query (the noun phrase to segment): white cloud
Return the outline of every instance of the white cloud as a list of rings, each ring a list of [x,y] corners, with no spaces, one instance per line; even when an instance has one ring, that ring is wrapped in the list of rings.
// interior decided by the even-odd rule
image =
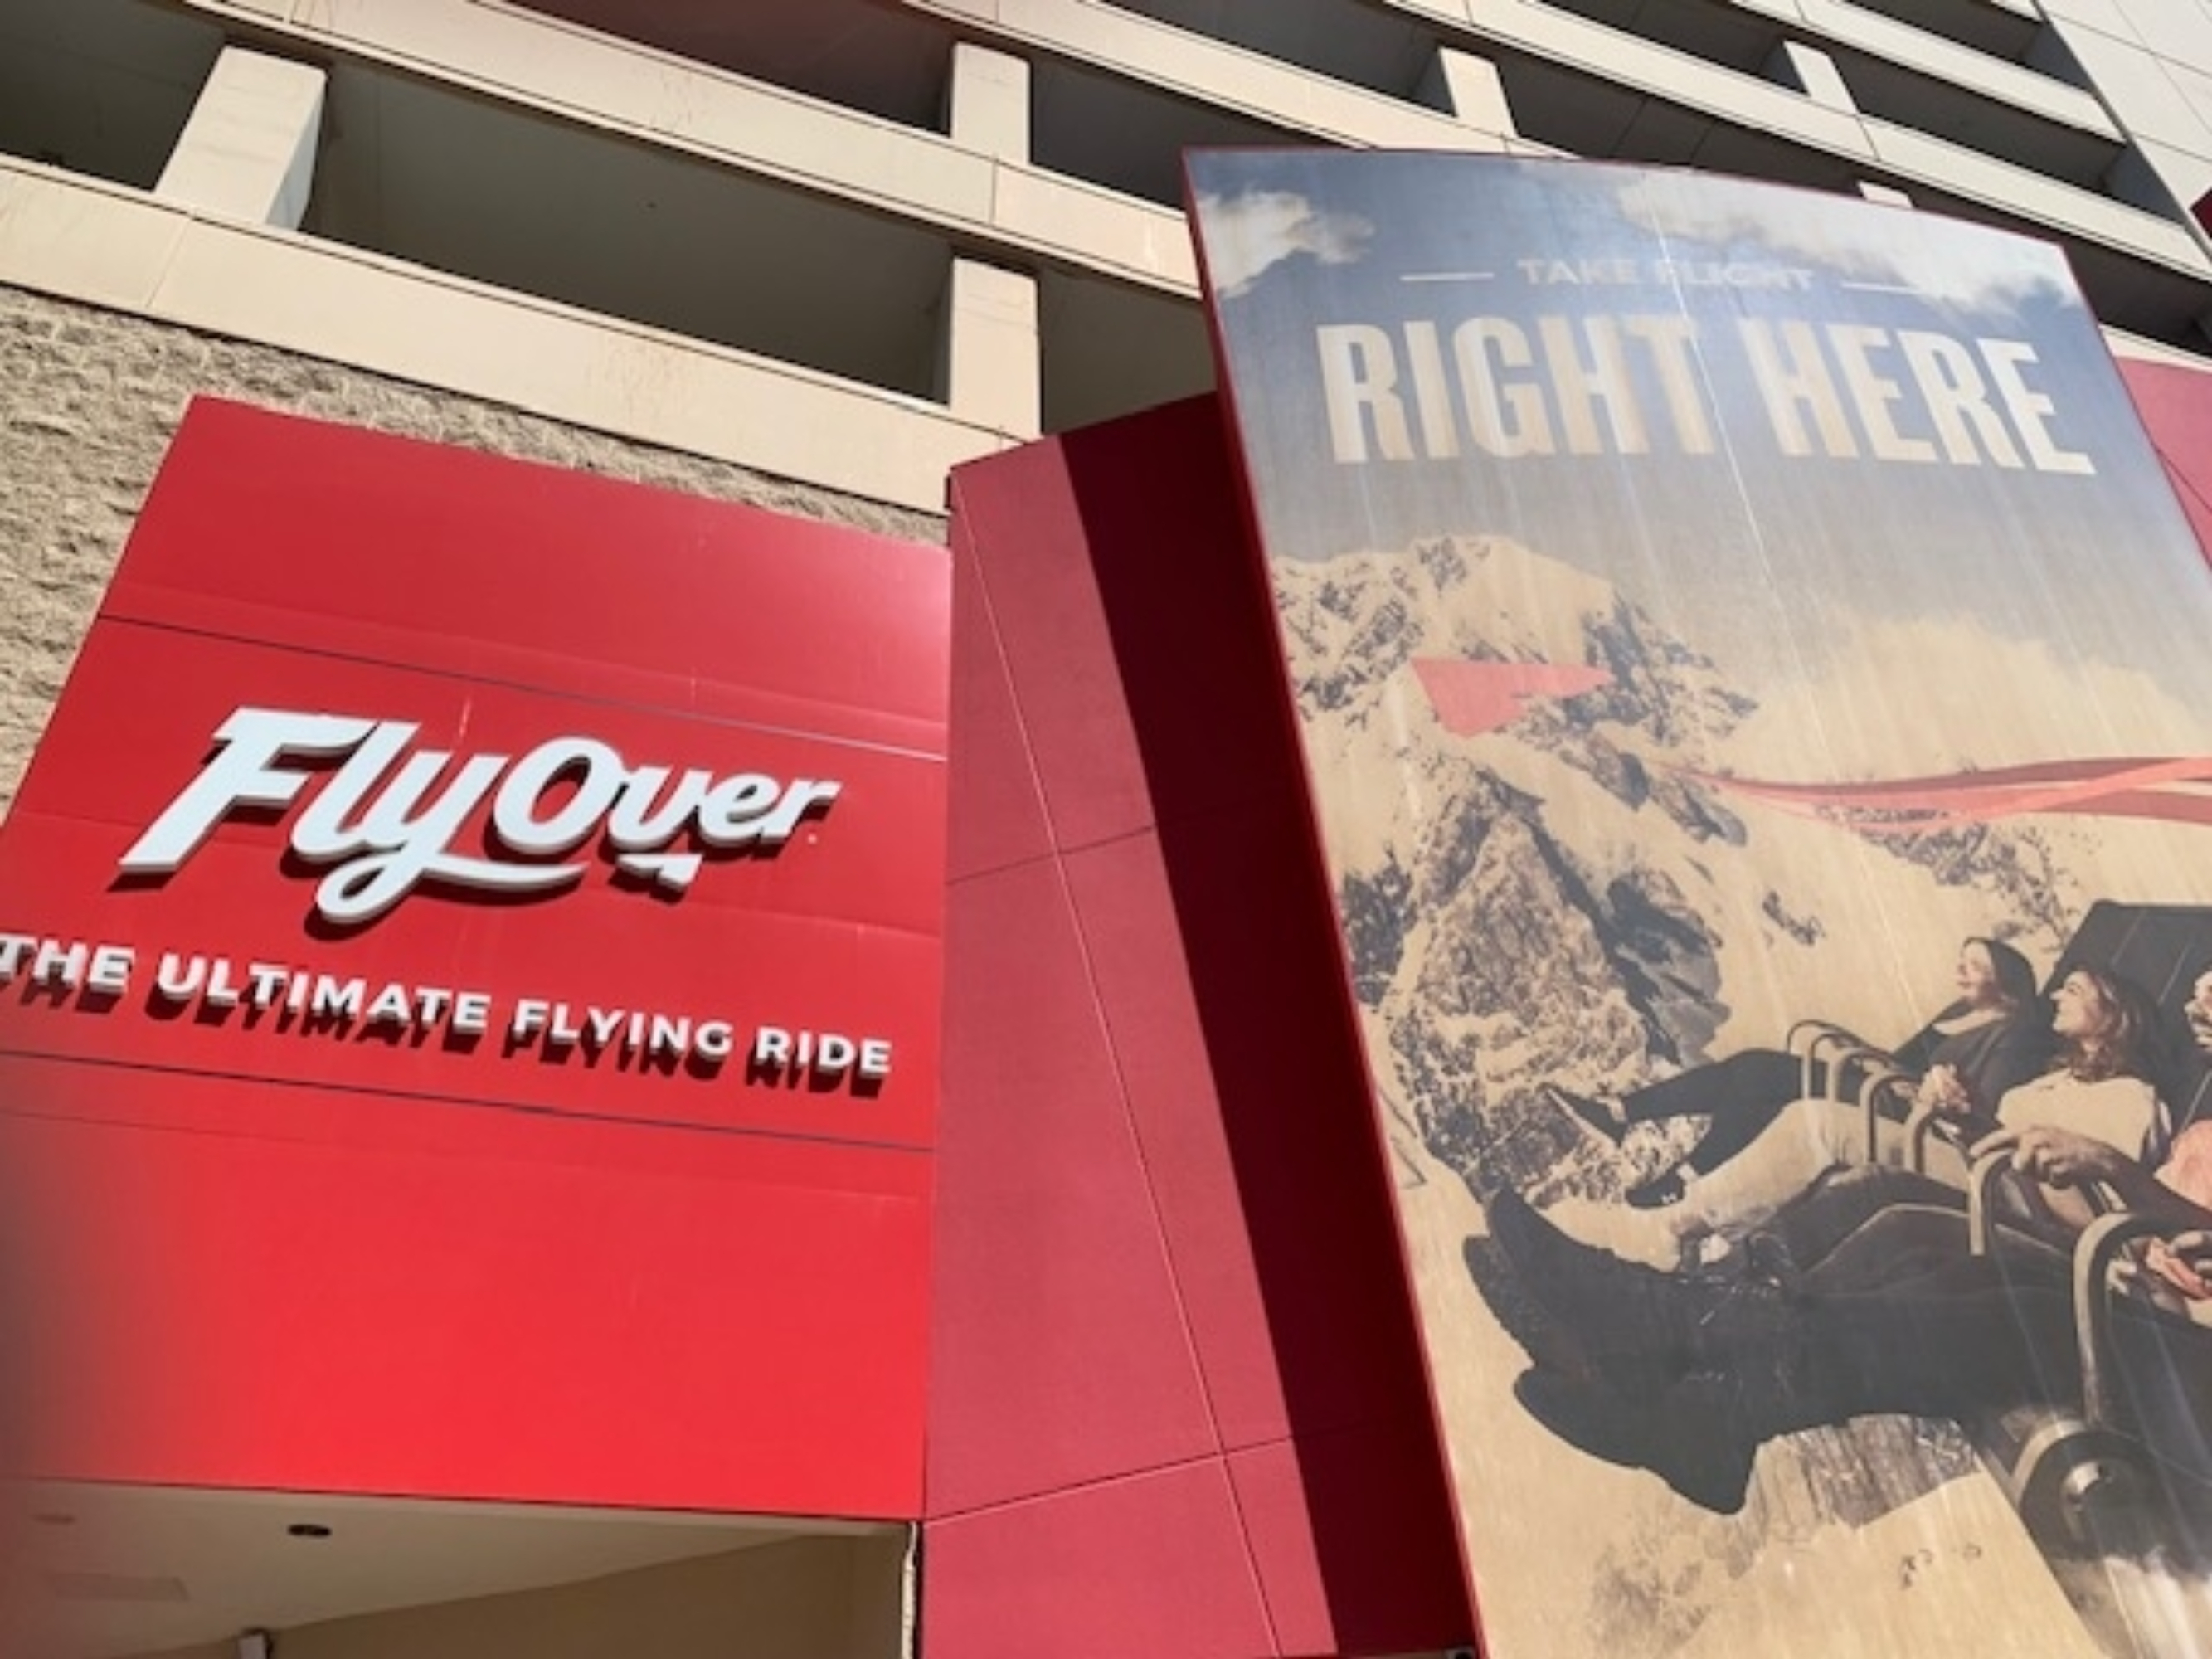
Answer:
[[[1778,258],[1796,256],[1865,281],[1905,288],[1946,308],[1982,313],[2010,310],[2033,294],[2058,295],[2069,289],[2063,258],[2055,248],[2023,238],[1960,229],[1942,220],[1905,210],[1882,211],[1812,192],[1762,188],[1753,197],[1742,186],[1686,173],[1647,172],[1619,189],[1617,203],[1629,220],[1664,237],[1697,242],[1711,252],[1749,244]],[[1972,235],[1971,254],[1961,238]]]
[[[1265,271],[1283,260],[1303,253],[1328,266],[1355,264],[1363,255],[1375,227],[1356,216],[1319,211],[1304,197],[1290,191],[1246,191],[1230,198],[1201,195],[1197,204],[1210,277],[1217,295],[1227,299],[1245,293]]]

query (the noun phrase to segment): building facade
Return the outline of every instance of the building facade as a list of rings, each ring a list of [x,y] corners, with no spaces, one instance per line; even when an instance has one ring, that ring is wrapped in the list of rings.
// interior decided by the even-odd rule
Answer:
[[[0,812],[8,807],[189,398],[204,394],[939,543],[954,468],[1212,388],[1214,367],[1182,206],[1182,152],[1196,145],[1345,146],[1604,158],[1719,171],[1996,224],[2063,245],[2115,351],[2184,375],[2212,365],[2212,0],[810,0],[788,4],[562,0],[0,0]],[[550,1654],[546,1629],[659,1629],[672,1655],[742,1608],[764,1653],[892,1652],[916,1642],[912,1540],[896,1527],[750,1543],[593,1534],[591,1516],[553,1540],[440,1510],[406,1548],[486,1565],[272,1604],[291,1566],[253,1544],[210,1557],[205,1582],[232,1573],[228,1626],[290,1625],[298,1655],[451,1651],[484,1639]],[[204,1622],[137,1620],[238,1512],[148,1505],[115,1521],[152,1543],[127,1563],[78,1562],[111,1654],[208,1643]],[[1352,1650],[1358,1617],[1285,1619],[1257,1651]],[[1006,1613],[1009,1650],[1036,1651],[1034,1604]],[[89,1535],[99,1508],[81,1492],[47,1511]],[[102,1598],[100,1574],[145,1579]]]

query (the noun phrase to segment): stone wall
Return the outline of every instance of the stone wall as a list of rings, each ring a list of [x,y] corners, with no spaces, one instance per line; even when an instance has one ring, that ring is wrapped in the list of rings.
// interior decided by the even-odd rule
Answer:
[[[168,443],[191,398],[197,392],[758,506],[915,539],[942,541],[943,520],[583,430],[501,407],[286,353],[0,287],[0,817],[4,816]]]

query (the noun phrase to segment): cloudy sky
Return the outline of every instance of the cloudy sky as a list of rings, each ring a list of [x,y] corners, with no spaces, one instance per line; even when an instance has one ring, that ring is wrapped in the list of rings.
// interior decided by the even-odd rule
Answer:
[[[1481,157],[1237,151],[1193,158],[1201,232],[1272,555],[1310,559],[1441,533],[1504,533],[1602,575],[1762,696],[1880,683],[1880,653],[1935,652],[1943,639],[2027,646],[2008,663],[2142,674],[2162,690],[2161,702],[2203,714],[2201,743],[2212,747],[2212,582],[2057,251],[2032,240],[1849,199],[1680,172]],[[1714,454],[1686,457],[1660,435],[1645,455],[1337,463],[1332,457],[1314,338],[1316,324],[1435,322],[1442,337],[1473,315],[1504,316],[1534,332],[1534,318],[1597,312],[1682,314],[1697,325],[1704,397],[1721,428]],[[2094,476],[1783,456],[1737,338],[1741,319],[1810,320],[2032,342],[2031,382],[2051,398],[2053,441],[2094,457]],[[1943,711],[1988,705],[1992,658],[1963,651],[1954,666],[1915,658],[1900,674]],[[1805,271],[1783,289],[1697,287],[1658,273],[1722,263]],[[1584,284],[1528,280],[1521,260],[1627,260],[1637,282]],[[1899,426],[1929,426],[1906,401]],[[2081,753],[2126,734],[2099,730]]]

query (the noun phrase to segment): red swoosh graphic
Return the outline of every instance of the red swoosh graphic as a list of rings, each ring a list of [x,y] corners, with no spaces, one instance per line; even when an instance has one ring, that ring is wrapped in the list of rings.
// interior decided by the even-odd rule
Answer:
[[[1997,769],[1850,785],[1779,782],[1693,771],[1685,775],[1720,790],[1754,799],[1804,816],[1838,821],[1871,835],[1917,834],[2029,814],[2112,817],[2212,824],[2212,795],[2191,786],[2212,785],[2212,757],[2149,759],[2137,757],[2047,763]]]
[[[2123,757],[2033,763],[1983,770],[1846,784],[1777,781],[1682,769],[1680,775],[1715,789],[1880,836],[1917,835],[2030,814],[2112,817],[2212,825],[2212,757]],[[1612,683],[1609,671],[1592,665],[1415,658],[1412,665],[1442,725],[1455,736],[1470,737],[1506,727],[1522,716],[1533,697],[1571,697]]]

